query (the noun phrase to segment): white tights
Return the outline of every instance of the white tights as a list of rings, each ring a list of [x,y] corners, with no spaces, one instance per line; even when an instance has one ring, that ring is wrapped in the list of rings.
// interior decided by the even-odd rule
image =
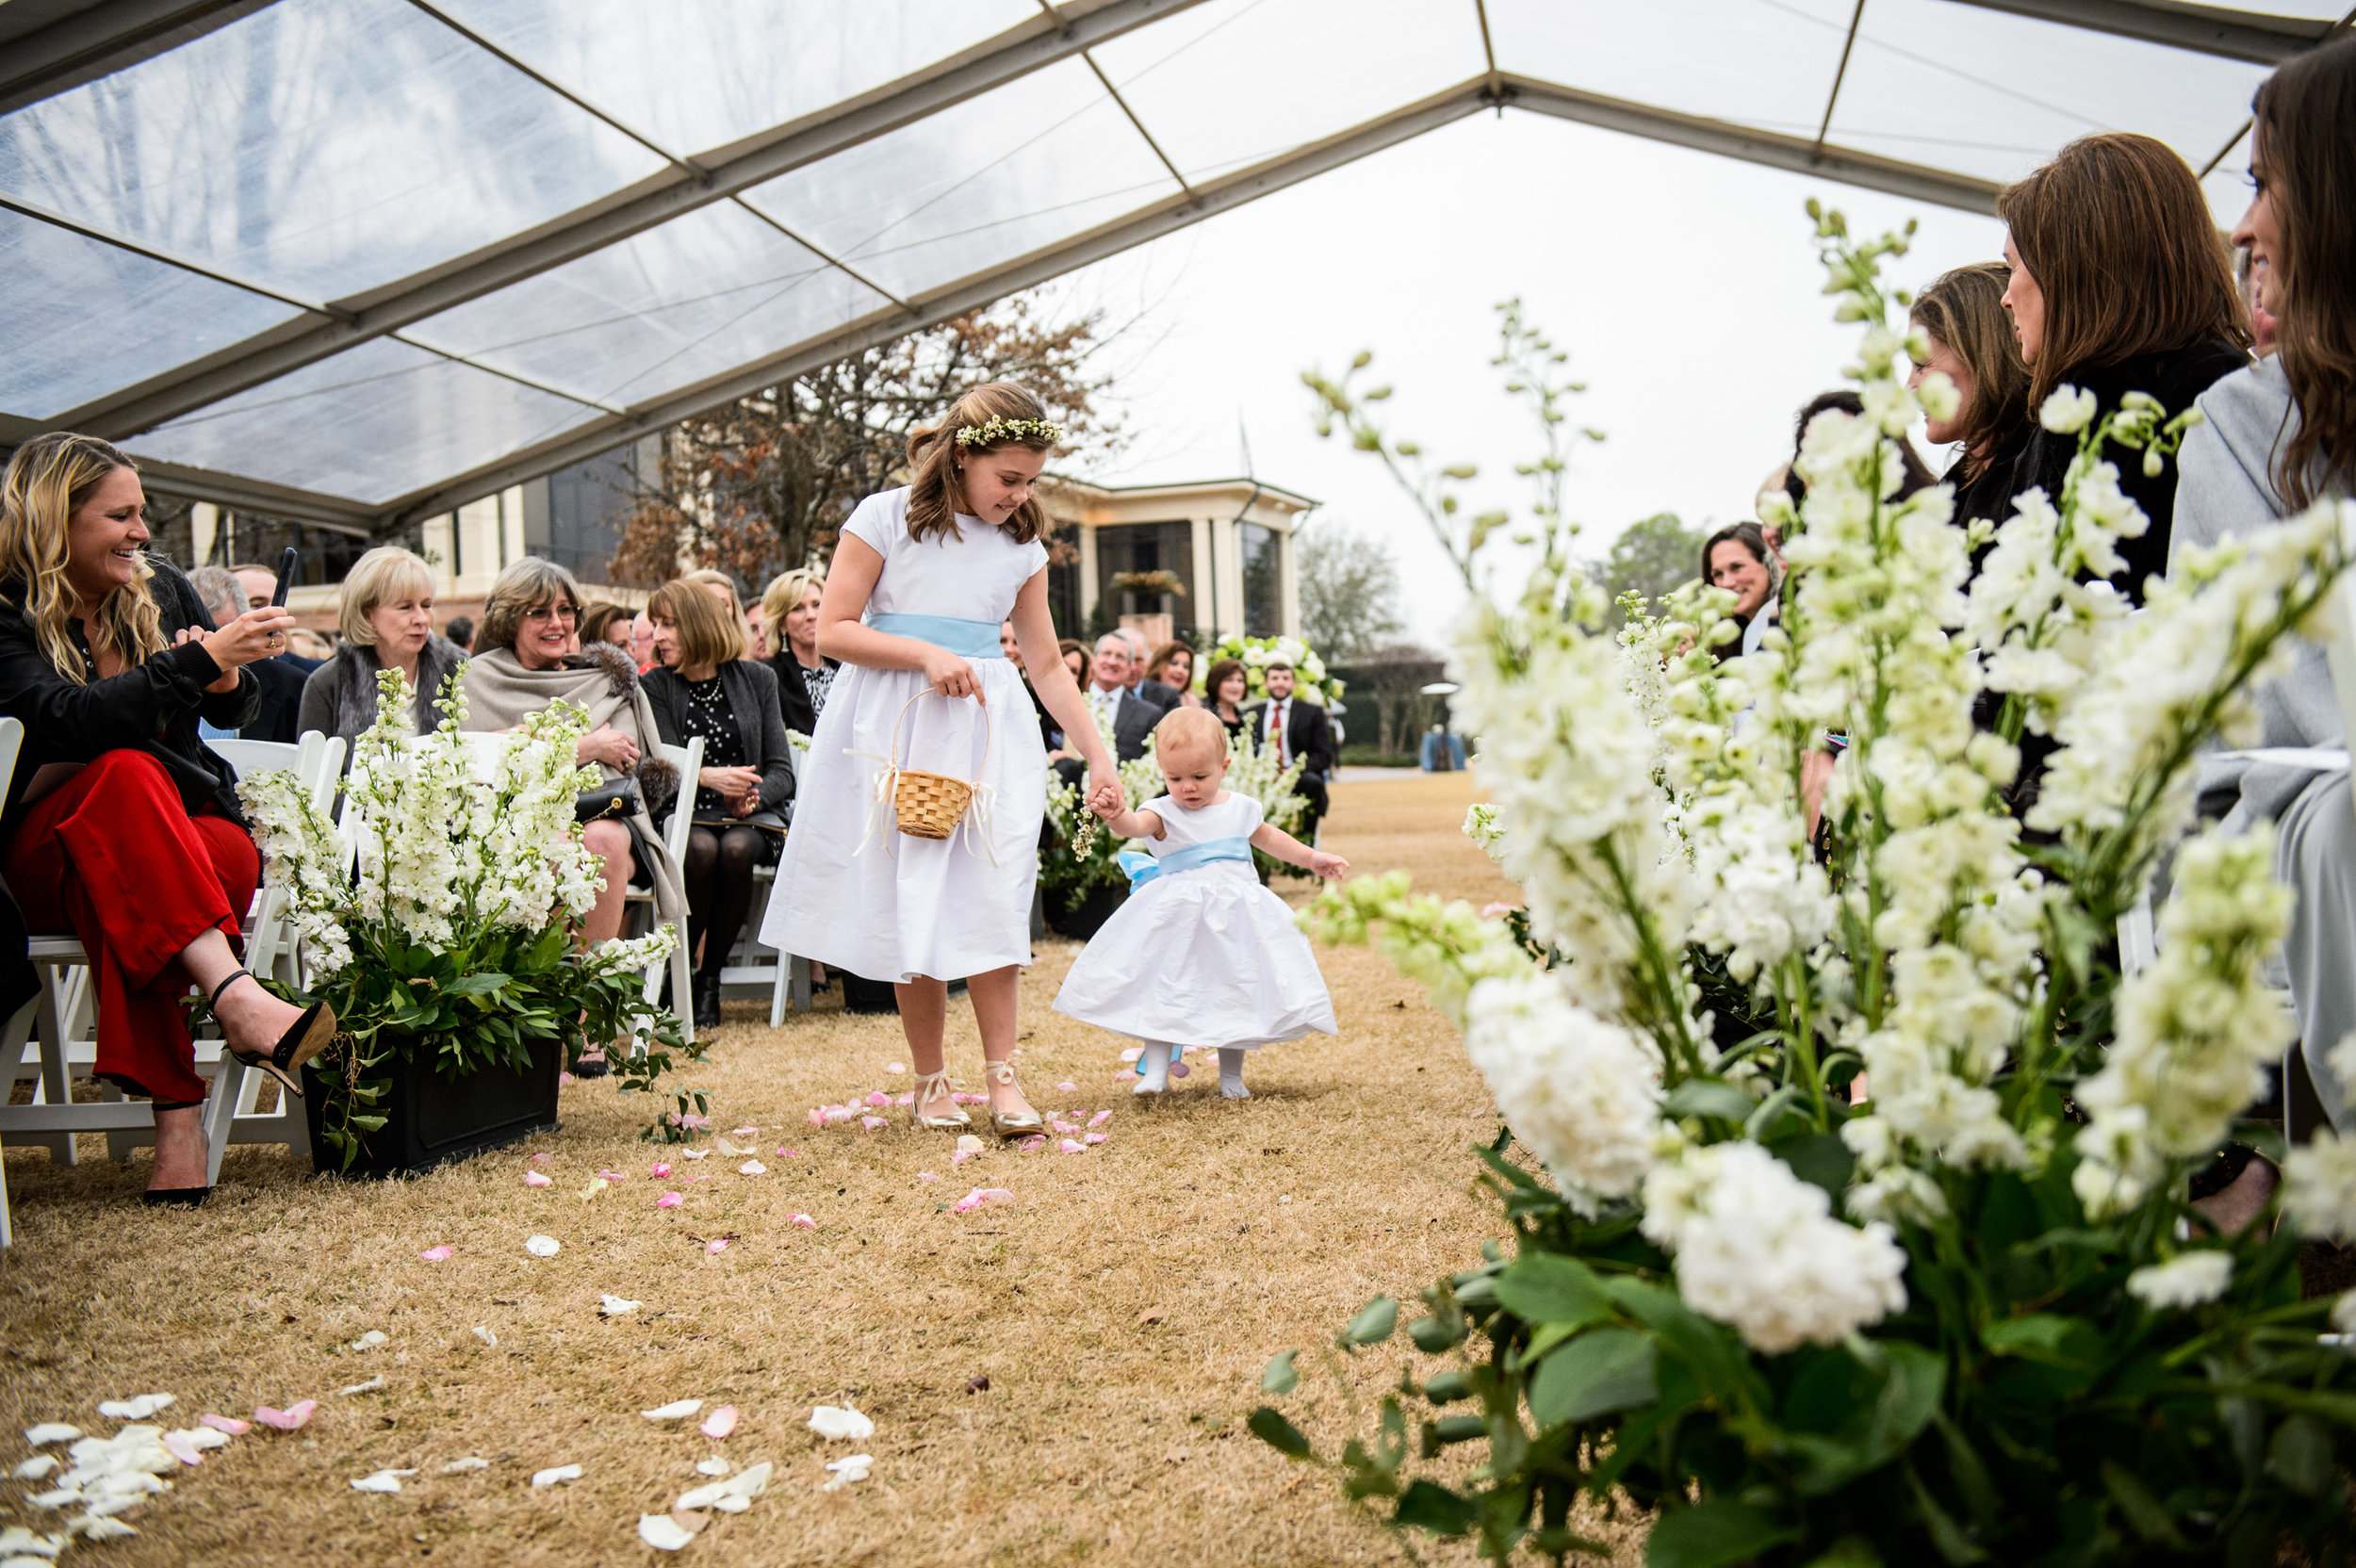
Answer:
[[[1137,1064],[1139,1080],[1132,1092],[1139,1095],[1163,1093],[1168,1089],[1170,1060],[1170,1049],[1165,1042],[1146,1042]],[[1232,1100],[1249,1099],[1251,1095],[1243,1081],[1243,1065],[1248,1053],[1244,1048],[1219,1048],[1220,1094]]]

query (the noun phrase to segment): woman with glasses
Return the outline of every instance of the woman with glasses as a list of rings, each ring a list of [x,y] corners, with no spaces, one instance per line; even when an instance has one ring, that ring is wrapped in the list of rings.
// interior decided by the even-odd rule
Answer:
[[[502,571],[488,595],[463,687],[469,707],[464,727],[476,732],[505,732],[559,699],[587,709],[591,728],[578,745],[578,761],[599,769],[600,786],[582,794],[583,842],[602,866],[603,889],[584,921],[581,938],[587,945],[615,938],[621,933],[628,890],[634,884],[654,892],[658,922],[685,927],[686,906],[681,877],[652,825],[652,814],[664,811],[678,786],[677,771],[655,751],[661,734],[628,652],[604,642],[581,650],[576,635],[581,594],[569,571],[544,558],[525,557]],[[603,1062],[585,1057],[576,1072],[596,1076]]]

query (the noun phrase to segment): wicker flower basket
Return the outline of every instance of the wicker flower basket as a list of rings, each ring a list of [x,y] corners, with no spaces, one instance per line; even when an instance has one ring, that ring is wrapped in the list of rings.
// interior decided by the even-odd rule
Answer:
[[[900,727],[915,702],[938,690],[930,685],[911,697],[895,721],[891,748],[895,773],[892,794],[894,811],[899,830],[913,837],[936,841],[948,840],[970,807],[973,796],[973,783],[937,773],[898,767]],[[986,766],[990,742],[990,727],[985,713],[983,762]]]

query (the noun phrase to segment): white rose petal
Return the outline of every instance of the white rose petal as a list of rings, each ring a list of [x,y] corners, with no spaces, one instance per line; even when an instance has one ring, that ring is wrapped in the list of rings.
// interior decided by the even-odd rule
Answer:
[[[709,1477],[724,1477],[729,1474],[732,1467],[729,1462],[719,1456],[713,1456],[696,1464],[695,1469],[697,1473]]]
[[[556,1239],[546,1235],[535,1234],[528,1238],[524,1244],[525,1250],[533,1256],[545,1258],[556,1256],[562,1248]]]
[[[693,1541],[694,1534],[679,1525],[667,1514],[648,1514],[640,1516],[637,1534],[645,1544],[659,1551],[679,1552]]]
[[[43,1423],[27,1429],[25,1433],[27,1444],[37,1447],[61,1442],[69,1442],[83,1436],[78,1429],[63,1423]]]
[[[530,1485],[534,1488],[544,1488],[581,1478],[584,1468],[578,1462],[539,1470],[532,1478]]]
[[[873,1462],[872,1455],[859,1454],[829,1462],[826,1466],[834,1476],[821,1490],[831,1492],[840,1490],[848,1485],[869,1478]]]
[[[635,1314],[643,1303],[639,1300],[623,1298],[610,1294],[601,1294],[599,1311],[601,1316],[613,1317]]]
[[[487,1469],[490,1462],[480,1457],[468,1456],[449,1462],[440,1467],[440,1474],[459,1474]]]
[[[682,1399],[666,1404],[655,1409],[641,1411],[642,1416],[651,1420],[676,1420],[695,1415],[702,1407],[702,1401],[695,1399]]]
[[[380,1331],[372,1330],[367,1331],[352,1344],[351,1348],[357,1350],[363,1350],[388,1343],[388,1335]]]
[[[354,1490],[368,1493],[395,1494],[401,1492],[401,1478],[417,1474],[416,1470],[382,1470],[368,1476],[353,1479],[350,1484]]]
[[[53,1456],[34,1456],[22,1462],[13,1472],[14,1478],[19,1479],[37,1480],[45,1478],[57,1468],[58,1462]]]
[[[875,1427],[872,1420],[846,1403],[843,1407],[816,1406],[808,1425],[810,1429],[828,1441],[862,1441],[874,1434]]]

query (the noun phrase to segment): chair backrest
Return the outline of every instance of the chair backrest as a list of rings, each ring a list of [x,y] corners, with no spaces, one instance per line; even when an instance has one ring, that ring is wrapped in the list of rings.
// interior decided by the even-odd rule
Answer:
[[[683,863],[693,819],[704,743],[703,736],[693,736],[684,747],[657,743],[655,752],[677,769],[679,776],[679,790],[664,838],[675,864]]]
[[[0,798],[4,798],[12,786],[14,770],[21,753],[25,733],[23,722],[11,717],[0,717]]]
[[[298,743],[220,739],[205,741],[205,744],[229,762],[235,776],[241,780],[253,774],[272,769],[282,769],[301,773],[302,748]]]

